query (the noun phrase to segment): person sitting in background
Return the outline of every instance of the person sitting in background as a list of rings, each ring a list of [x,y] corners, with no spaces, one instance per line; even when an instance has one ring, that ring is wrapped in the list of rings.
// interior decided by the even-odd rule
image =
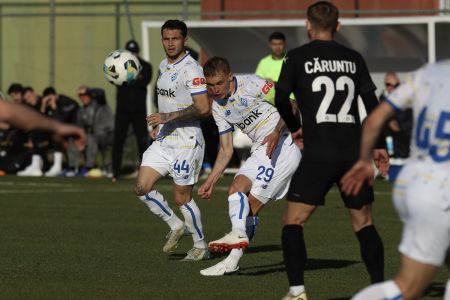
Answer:
[[[386,143],[388,152],[391,158],[391,162],[392,166],[389,172],[389,180],[394,181],[404,162],[404,159],[408,158],[410,153],[410,146],[411,134],[413,123],[413,113],[411,108],[409,108],[397,113],[388,123],[386,130]],[[380,102],[385,101],[395,90],[400,84],[400,80],[395,72],[387,72],[384,79],[385,89],[379,97]]]
[[[14,83],[10,85],[8,89],[8,94],[13,102],[19,104],[23,103],[24,102],[23,97],[23,86],[19,83]]]
[[[99,149],[103,157],[103,169],[106,173],[108,167],[106,163],[110,164],[110,160],[106,160],[106,148],[112,145],[114,122],[114,116],[112,111],[107,103],[104,90],[99,88],[89,88],[86,86],[80,86],[78,89],[78,96],[82,105],[77,116],[77,124],[84,129],[87,134],[87,143],[85,151],[85,166],[77,174],[81,176],[94,176],[94,174],[101,174],[99,169],[95,168],[97,153]],[[78,164],[78,150],[75,154],[75,166],[69,157],[69,171],[75,172],[75,168]],[[65,175],[71,175],[69,172]]]
[[[26,150],[27,137],[26,133],[19,129],[11,126],[8,123],[0,121],[0,176],[8,174],[15,174],[19,170],[23,169],[30,162],[31,156],[30,152]],[[0,102],[6,102],[6,98],[0,91]]]
[[[43,92],[43,98],[41,106],[41,112],[50,117],[64,123],[76,124],[77,118],[77,113],[79,109],[79,106],[77,102],[69,97],[61,94],[58,94],[53,87],[47,87]],[[63,149],[61,144],[57,141],[53,140],[53,147],[55,151],[53,155],[53,164],[49,170],[44,175],[48,177],[53,177],[58,175],[62,172],[63,154]]]

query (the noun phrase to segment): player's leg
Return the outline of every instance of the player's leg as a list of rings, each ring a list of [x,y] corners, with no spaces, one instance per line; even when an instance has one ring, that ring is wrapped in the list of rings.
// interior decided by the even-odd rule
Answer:
[[[352,227],[357,237],[360,247],[360,254],[368,272],[372,283],[382,282],[384,279],[384,250],[383,243],[373,223],[371,208],[371,204],[367,204],[358,209],[350,208],[348,209],[351,219]]]
[[[141,166],[139,170],[135,186],[135,191],[141,201],[147,205],[150,211],[162,219],[170,228],[166,243],[163,247],[163,252],[170,254],[176,249],[179,240],[185,232],[185,226],[168,204],[163,195],[154,189],[154,184],[162,177],[168,173],[167,169],[168,164],[161,153],[162,150],[158,143],[155,143],[144,153]]]
[[[341,196],[350,215],[352,228],[356,235],[360,246],[360,254],[368,272],[372,283],[376,283],[384,281],[384,250],[383,243],[373,223],[372,212],[372,203],[374,200],[373,188],[366,183],[365,183],[358,195],[354,196],[348,196],[341,192]],[[351,167],[351,163],[343,163],[341,166],[342,175]],[[339,185],[340,177],[336,183]]]
[[[443,300],[450,300],[450,278],[449,278],[446,285],[444,296]],[[449,248],[447,252],[446,263],[447,265],[450,270],[450,250]]]
[[[290,288],[286,299],[298,299],[295,297],[302,297],[306,300],[304,277],[304,273],[307,257],[305,242],[303,232],[303,226],[307,221],[319,205],[323,205],[325,201],[325,195],[331,187],[336,177],[336,167],[332,164],[321,164],[305,162],[303,159],[292,178],[287,198],[288,204],[283,216],[282,243],[283,255]]]
[[[232,231],[223,237],[217,240],[210,242],[208,246],[213,251],[221,252],[248,247],[249,241],[246,232],[247,217],[250,210],[249,200],[246,194],[251,190],[252,182],[246,175],[237,175],[229,188],[228,195],[229,193],[228,199],[229,215],[232,226]]]
[[[432,265],[419,262],[405,255],[402,255],[400,269],[394,279],[386,282],[375,284],[364,289],[354,296],[352,299],[357,300],[397,299],[411,300],[420,298],[426,288],[438,272],[439,267]]]
[[[209,258],[209,253],[205,239],[201,218],[201,212],[192,196],[193,185],[179,185],[174,182],[173,187],[174,199],[180,210],[184,218],[186,226],[190,233],[191,233],[194,244],[192,249],[188,251],[188,253],[184,260],[189,261],[195,261]]]

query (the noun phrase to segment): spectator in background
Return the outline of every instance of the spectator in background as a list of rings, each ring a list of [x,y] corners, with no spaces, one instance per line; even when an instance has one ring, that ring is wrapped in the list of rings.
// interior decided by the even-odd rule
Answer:
[[[76,124],[77,118],[77,113],[79,109],[79,106],[77,102],[71,98],[62,94],[58,94],[53,87],[47,87],[43,92],[43,99],[41,105],[41,112],[50,117],[64,123]],[[57,140],[52,140],[54,149],[53,160],[53,164],[49,170],[44,175],[48,177],[53,177],[58,175],[62,172],[63,154],[63,147]]]
[[[280,32],[273,32],[269,37],[269,45],[271,50],[270,54],[260,60],[256,69],[255,74],[264,79],[269,80],[275,83],[277,82],[281,71],[283,60],[285,56],[286,52],[286,39],[284,34]],[[272,99],[272,104],[274,104]]]
[[[13,127],[7,123],[0,120],[0,176],[8,174],[15,174],[19,170],[23,169],[30,162],[31,156],[30,152],[26,149],[25,145],[27,141],[27,135],[21,130]],[[6,98],[3,93],[0,92],[0,102],[6,102]],[[0,116],[2,113],[0,111]]]
[[[31,150],[32,158],[31,164],[28,167],[21,171],[17,172],[17,176],[42,176],[42,169],[48,167],[47,151],[50,144],[51,139],[51,135],[48,131],[37,130],[31,131],[28,135],[28,140],[27,147]],[[39,113],[41,113],[41,108],[42,100],[40,96],[35,92],[33,88],[28,86],[23,88],[23,97],[24,103]]]
[[[96,169],[96,159],[98,151],[102,152],[103,164],[102,168],[106,171],[106,161],[111,162],[106,157],[106,150],[108,146],[112,146],[114,122],[114,116],[111,109],[107,103],[104,90],[99,88],[89,88],[86,86],[80,86],[78,89],[78,96],[82,105],[77,116],[77,124],[84,129],[87,135],[87,142],[85,150],[85,167],[78,172],[80,176],[94,176],[93,174],[97,173],[101,174],[101,170]],[[75,152],[75,165],[70,157],[69,160],[69,168],[73,168],[69,171],[75,172],[75,168],[78,164],[78,157],[79,152]]]
[[[11,98],[11,100],[15,103],[23,103],[23,86],[19,83],[12,83],[8,89],[8,94]]]
[[[138,77],[133,85],[118,87],[117,92],[116,114],[115,118],[114,133],[112,156],[113,182],[120,176],[120,170],[122,162],[123,150],[130,124],[132,125],[134,134],[136,138],[140,159],[148,146],[149,142],[149,137],[146,119],[147,113],[146,105],[147,91],[147,87],[151,80],[152,72],[152,66],[138,55],[140,50],[138,43],[133,40],[129,40],[126,44],[125,48],[132,53],[139,59],[142,69]]]
[[[406,110],[399,112],[389,121],[386,136],[389,155],[394,158],[404,159],[409,157],[410,149],[411,132],[413,123],[413,118],[412,109],[406,109]],[[399,78],[395,72],[386,73],[384,81],[385,89],[379,98],[381,102],[386,100],[389,96],[400,84]]]

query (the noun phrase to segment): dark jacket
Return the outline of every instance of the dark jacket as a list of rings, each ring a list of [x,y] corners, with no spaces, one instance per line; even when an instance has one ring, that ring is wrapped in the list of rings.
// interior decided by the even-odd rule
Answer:
[[[118,87],[117,92],[116,114],[141,113],[146,114],[146,105],[147,87],[151,80],[152,74],[152,68],[151,64],[138,57],[142,67],[141,71],[133,85],[128,86]]]

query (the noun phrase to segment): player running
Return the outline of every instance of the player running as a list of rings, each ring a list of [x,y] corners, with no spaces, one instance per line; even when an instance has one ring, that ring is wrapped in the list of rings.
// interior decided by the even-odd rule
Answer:
[[[293,142],[275,107],[264,101],[274,94],[273,84],[254,75],[238,76],[232,75],[228,62],[225,58],[213,57],[205,63],[204,68],[209,96],[213,98],[212,113],[220,134],[220,149],[212,171],[206,180],[199,188],[198,195],[205,199],[210,199],[214,186],[221,176],[233,154],[233,131],[235,125],[252,140],[251,155],[239,169],[229,189],[229,214],[232,225],[232,231],[220,239],[209,243],[209,248],[214,251],[232,251],[226,259],[211,267],[203,270],[199,273],[206,276],[220,276],[237,271],[239,261],[243,254],[243,248],[248,247],[249,241],[253,236],[258,222],[257,216],[262,207],[271,199],[277,200],[283,198],[287,191],[291,177],[301,158],[300,150]]]
[[[400,269],[393,280],[370,286],[356,295],[353,299],[358,300],[385,299],[418,299],[445,262],[450,266],[450,102],[448,98],[450,91],[448,83],[450,79],[450,61],[444,61],[439,63],[428,65],[415,72],[374,111],[368,117],[364,126],[361,145],[360,159],[342,180],[343,190],[350,194],[357,194],[365,182],[373,183],[373,169],[370,159],[370,155],[375,140],[380,133],[385,122],[394,116],[395,112],[413,108],[415,133],[411,140],[411,154],[396,180],[393,193],[394,205],[404,224],[402,239],[398,250],[402,253]],[[444,299],[450,300],[450,282],[448,280]]]
[[[204,153],[204,141],[198,118],[210,114],[210,103],[208,98],[204,75],[201,67],[189,54],[185,49],[187,42],[187,28],[184,22],[177,20],[167,20],[161,28],[162,42],[167,57],[160,63],[157,87],[159,112],[147,117],[147,121],[153,128],[152,136],[157,138],[154,142],[144,153],[135,188],[136,193],[152,212],[168,224],[171,230],[162,251],[168,254],[172,253],[175,249],[186,228],[192,235],[194,246],[183,260],[195,261],[210,258],[202,227],[200,211],[192,197],[193,185],[197,182]],[[181,212],[185,221],[181,221],[170,207],[161,193],[154,189],[154,184],[168,173],[173,179],[173,197]]]

